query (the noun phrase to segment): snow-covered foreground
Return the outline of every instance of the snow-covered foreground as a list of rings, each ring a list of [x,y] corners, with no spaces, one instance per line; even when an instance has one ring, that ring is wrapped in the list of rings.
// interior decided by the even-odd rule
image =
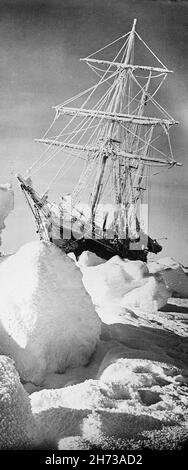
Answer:
[[[11,361],[2,356],[0,360],[0,410],[2,422],[0,426],[0,448],[47,447],[63,449],[90,448],[143,448],[147,447],[165,449],[181,448],[188,440],[188,346],[187,335],[188,313],[188,279],[180,266],[172,260],[166,259],[146,265],[140,262],[123,261],[116,257],[106,263],[89,253],[84,253],[78,263],[66,257],[56,248],[40,242],[35,242],[22,248],[17,254],[1,263],[0,272],[1,307],[0,320],[0,353],[13,357],[22,380],[23,386]],[[85,287],[92,297],[95,309],[81,282],[82,276]],[[34,363],[36,359],[36,369],[40,368],[42,363],[41,375],[36,373]],[[20,413],[21,407],[25,407],[25,419]],[[32,366],[27,368],[29,355]],[[14,283],[10,289],[10,281]],[[96,315],[95,308],[101,320]]]

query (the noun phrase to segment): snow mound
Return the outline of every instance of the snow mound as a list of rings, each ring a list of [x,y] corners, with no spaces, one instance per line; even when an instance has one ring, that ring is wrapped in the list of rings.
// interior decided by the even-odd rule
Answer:
[[[149,273],[148,266],[143,261],[130,261],[126,259],[123,260],[117,256],[115,256],[109,260],[99,265],[91,265],[92,260],[91,256],[88,264],[88,252],[87,255],[87,263],[83,264],[84,252],[82,258],[80,265],[83,276],[83,283],[87,291],[90,295],[95,306],[100,307],[99,316],[103,311],[103,307],[112,309],[112,305],[121,308],[138,308],[149,311],[155,311],[165,305],[170,296],[170,292],[167,288],[164,280],[159,273],[155,274]]]
[[[33,242],[25,245],[15,254],[3,262],[0,267],[0,352],[11,357],[15,360],[16,367],[23,381],[28,381],[40,384],[43,380],[46,373],[55,372],[62,372],[68,367],[74,367],[86,364],[94,350],[100,334],[100,321],[92,305],[91,301],[82,284],[81,273],[72,260],[51,244],[43,242]]]
[[[72,436],[79,436],[84,440],[94,444],[100,444],[103,438],[113,437],[117,438],[137,436],[148,430],[156,430],[168,425],[172,425],[185,422],[187,414],[186,407],[186,395],[181,388],[184,378],[179,369],[173,366],[148,360],[122,358],[109,364],[104,364],[99,371],[98,380],[87,380],[83,383],[57,390],[42,390],[31,395],[32,412],[36,418],[47,422],[49,413],[51,417],[56,415],[56,438],[60,440]],[[61,424],[60,416],[64,413],[67,420]],[[63,446],[63,441],[59,447]]]
[[[22,449],[32,447],[35,445],[37,436],[34,419],[31,408],[30,399],[20,382],[18,374],[14,367],[12,359],[4,356],[0,356],[0,449]]]
[[[10,358],[0,356],[0,407],[1,411],[0,424],[0,449],[48,448],[55,449],[73,445],[77,442],[81,448],[85,448],[86,442],[91,446],[96,445],[101,446],[103,441],[113,438],[115,443],[119,439],[129,439],[134,438],[138,440],[148,432],[161,430],[165,427],[179,426],[181,431],[186,425],[187,415],[187,393],[188,373],[184,370],[167,363],[137,358],[117,358],[114,353],[106,354],[98,372],[98,380],[87,380],[79,384],[59,389],[43,390],[33,393],[29,396],[20,382],[19,376]]]
[[[155,275],[155,276],[148,277],[147,282],[141,286],[136,288],[124,296],[121,302],[121,306],[124,307],[139,308],[148,312],[154,312],[165,305],[170,297],[169,290],[167,290],[166,286],[163,279],[159,276]]]
[[[77,264],[81,269],[87,266],[96,266],[102,264],[106,262],[106,260],[98,256],[94,253],[89,251],[84,251],[80,256],[78,261]]]

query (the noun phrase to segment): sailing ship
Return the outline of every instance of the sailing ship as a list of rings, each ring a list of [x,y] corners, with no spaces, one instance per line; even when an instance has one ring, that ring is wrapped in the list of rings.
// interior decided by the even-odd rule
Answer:
[[[78,257],[82,251],[89,250],[106,259],[118,254],[122,258],[147,260],[148,252],[159,253],[163,247],[150,237],[143,221],[143,207],[148,207],[150,183],[153,171],[160,166],[161,170],[182,165],[174,159],[169,130],[178,122],[156,101],[155,96],[171,72],[143,40],[136,30],[137,19],[134,19],[132,29],[127,33],[88,56],[80,60],[88,65],[97,76],[97,82],[67,101],[54,107],[55,115],[49,128],[38,142],[44,145],[42,152],[29,170],[25,177],[17,175],[22,190],[33,213],[41,239],[49,240],[67,253],[72,252]],[[45,191],[41,195],[33,186],[34,176],[61,155],[61,162],[56,172],[52,177]],[[141,45],[151,60],[152,65],[140,65],[135,62],[135,42]],[[62,182],[62,193],[59,202],[50,202],[50,191],[60,177]],[[69,179],[73,183],[69,194],[64,194],[64,189]],[[114,56],[114,49],[117,45],[118,50]],[[113,59],[109,54],[113,51]]]

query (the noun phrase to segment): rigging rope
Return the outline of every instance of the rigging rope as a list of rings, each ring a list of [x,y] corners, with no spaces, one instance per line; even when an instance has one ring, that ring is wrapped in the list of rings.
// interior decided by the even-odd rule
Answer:
[[[139,39],[145,46],[150,52],[158,61],[166,70],[166,67],[163,63],[157,56],[150,48],[140,36],[137,32],[136,30],[135,33],[136,35]]]
[[[99,49],[88,56],[86,57],[89,58],[98,53],[114,44],[124,38],[128,36],[129,34],[130,36],[130,30],[129,32],[123,35],[110,43]],[[119,56],[119,53],[118,54]],[[115,59],[114,60],[115,62]]]
[[[108,72],[111,66],[111,63],[110,65],[107,69],[104,74],[99,81],[93,88],[92,86],[92,90],[90,94],[82,105],[80,109],[82,109],[87,103],[96,89],[99,88],[97,87],[103,83],[104,83],[104,78]],[[118,53],[113,60],[114,63],[121,52],[124,48],[127,41],[125,41],[125,42]],[[64,128],[63,131],[72,123],[76,116],[75,114],[72,119],[69,122]],[[60,149],[58,149],[53,153],[53,157],[58,153],[60,152]],[[47,151],[46,149],[39,158],[39,159],[43,159],[42,158]],[[57,136],[56,141],[62,134],[62,130],[61,133]],[[128,33],[122,37],[127,37],[129,33]],[[118,72],[117,70],[114,74],[114,77]],[[45,135],[47,135],[46,132]],[[109,76],[108,79],[109,81]],[[54,182],[54,177],[53,180]],[[51,145],[53,145],[52,143]],[[57,108],[56,109],[57,111]]]

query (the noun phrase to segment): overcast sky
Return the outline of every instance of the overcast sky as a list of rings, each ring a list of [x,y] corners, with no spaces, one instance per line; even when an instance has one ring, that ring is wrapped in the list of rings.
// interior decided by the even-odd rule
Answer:
[[[160,57],[167,67],[174,70],[174,75],[169,78],[160,95],[160,100],[174,117],[180,121],[180,125],[176,128],[172,139],[175,157],[184,163],[183,169],[176,168],[154,176],[152,183],[150,214],[150,235],[154,237],[168,237],[168,241],[164,243],[163,254],[173,256],[188,265],[188,194],[187,190],[188,180],[188,154],[187,150],[188,130],[188,78],[187,74],[188,66],[187,48],[188,40],[188,2],[179,2],[132,0],[22,0],[0,1],[0,159],[1,182],[12,181],[15,191],[15,210],[6,222],[7,229],[3,237],[4,241],[3,248],[7,251],[13,251],[25,242],[35,237],[35,225],[14,177],[15,172],[24,172],[39,155],[41,149],[33,140],[41,136],[48,127],[53,116],[51,106],[59,103],[90,85],[93,76],[86,66],[79,62],[79,58],[86,56],[129,30],[134,17],[138,19],[137,30],[142,37]],[[46,177],[44,173],[41,177],[44,185]]]

